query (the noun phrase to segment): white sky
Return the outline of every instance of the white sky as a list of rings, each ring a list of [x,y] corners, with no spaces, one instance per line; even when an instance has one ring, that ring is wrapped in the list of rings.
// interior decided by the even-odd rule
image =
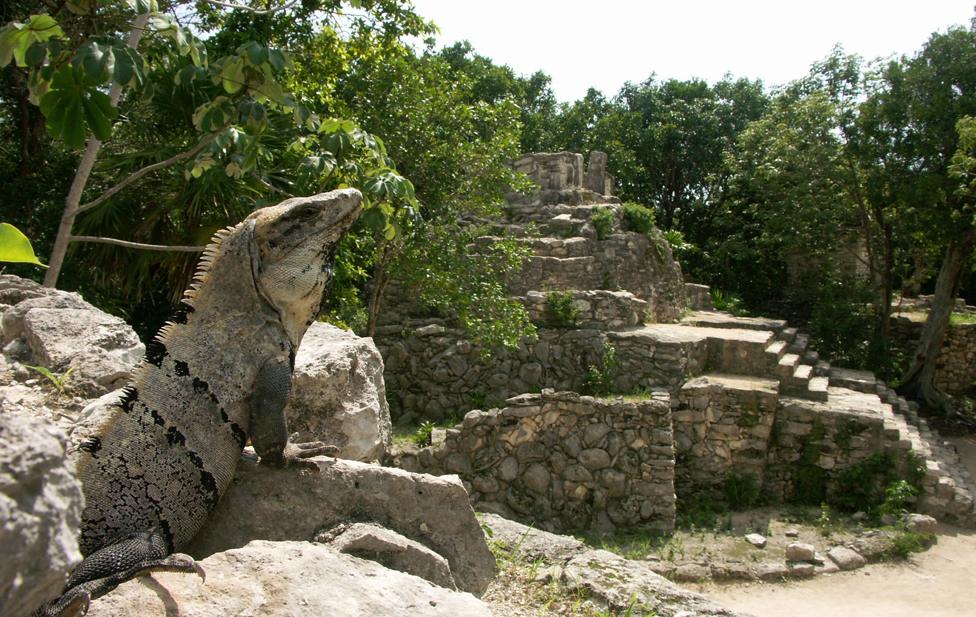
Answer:
[[[434,21],[441,29],[438,46],[468,39],[479,53],[526,75],[541,69],[552,77],[553,90],[560,101],[579,100],[591,85],[612,97],[626,81],[641,82],[653,72],[661,79],[698,77],[714,83],[728,72],[737,77],[760,78],[768,86],[780,85],[805,75],[811,64],[827,56],[835,43],[866,58],[915,53],[933,31],[943,31],[951,25],[969,25],[976,0],[562,0],[412,0],[419,14]]]

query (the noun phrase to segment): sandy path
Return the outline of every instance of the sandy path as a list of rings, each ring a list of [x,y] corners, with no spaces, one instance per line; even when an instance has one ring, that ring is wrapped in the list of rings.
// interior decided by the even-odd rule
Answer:
[[[905,564],[874,564],[857,571],[818,577],[809,581],[784,584],[758,584],[727,586],[706,586],[702,591],[724,605],[761,617],[822,617],[826,615],[850,617],[970,617],[976,614],[976,532],[943,526],[937,544],[924,553],[915,555]],[[971,473],[976,474],[976,437],[952,438]]]

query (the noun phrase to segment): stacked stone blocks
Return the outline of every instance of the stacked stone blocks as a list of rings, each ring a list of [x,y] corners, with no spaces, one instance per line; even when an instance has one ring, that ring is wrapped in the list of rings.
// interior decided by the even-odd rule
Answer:
[[[673,530],[675,515],[674,471],[675,465],[670,402],[667,393],[658,393],[641,400],[605,399],[547,390],[540,394],[528,394],[508,399],[506,408],[469,412],[458,427],[445,431],[442,441],[420,451],[402,453],[398,464],[406,469],[430,473],[458,473],[468,485],[472,503],[479,509],[534,523],[544,529],[556,531],[599,530],[640,527],[663,532]]]

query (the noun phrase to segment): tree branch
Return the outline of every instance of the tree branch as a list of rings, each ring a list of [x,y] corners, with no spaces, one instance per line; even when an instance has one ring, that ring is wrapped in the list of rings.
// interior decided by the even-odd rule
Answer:
[[[266,9],[257,9],[244,5],[227,2],[220,0],[205,0],[207,3],[220,6],[231,9],[247,11],[257,15],[264,15],[286,10],[291,8],[298,3],[299,0],[293,0],[279,7]]]
[[[120,182],[92,201],[77,207],[76,214],[82,213],[98,206],[123,189],[151,172],[164,168],[182,160],[189,158],[197,154],[207,145],[214,140],[216,134],[210,134],[203,139],[193,148],[173,156],[168,159],[147,166],[134,172]]]
[[[176,252],[201,252],[206,248],[202,246],[159,245],[140,243],[111,238],[88,236],[70,236],[69,242],[85,242],[107,244],[137,249],[153,251]]]

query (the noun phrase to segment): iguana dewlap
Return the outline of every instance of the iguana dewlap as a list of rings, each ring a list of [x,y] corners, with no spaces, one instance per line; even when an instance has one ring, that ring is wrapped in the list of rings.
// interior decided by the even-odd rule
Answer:
[[[83,615],[91,598],[100,596],[131,577],[152,570],[192,571],[198,568],[190,557],[176,553],[194,537],[232,480],[242,450],[249,439],[263,462],[279,465],[329,450],[322,444],[289,444],[284,414],[296,352],[303,335],[316,316],[327,284],[337,244],[359,215],[362,197],[357,190],[348,189],[286,201],[254,212],[240,224],[217,233],[202,255],[194,282],[185,294],[178,317],[161,329],[121,399],[100,428],[82,445],[77,467],[85,496],[80,542],[84,560],[73,573],[61,598],[39,611],[40,615]]]

